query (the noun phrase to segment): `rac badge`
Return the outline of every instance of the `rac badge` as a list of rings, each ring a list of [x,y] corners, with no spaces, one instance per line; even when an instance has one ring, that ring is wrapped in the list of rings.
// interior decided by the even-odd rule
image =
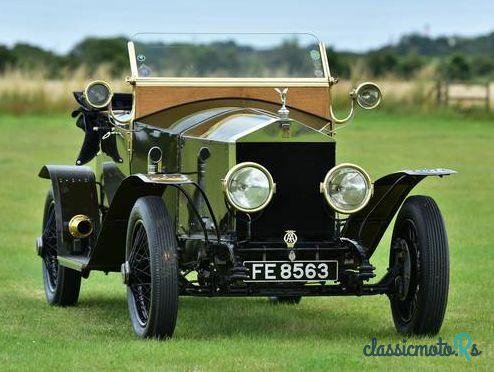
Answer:
[[[298,239],[298,238],[294,230],[287,230],[285,233],[284,238],[283,238],[285,243],[286,243],[288,249],[290,249],[289,256],[288,256],[290,260],[292,262],[297,258],[293,249]]]

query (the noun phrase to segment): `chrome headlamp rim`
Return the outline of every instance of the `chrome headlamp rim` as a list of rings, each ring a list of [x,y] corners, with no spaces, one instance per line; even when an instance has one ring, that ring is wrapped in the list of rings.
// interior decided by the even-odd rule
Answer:
[[[332,209],[340,213],[345,214],[352,214],[357,212],[361,210],[366,207],[371,198],[373,194],[373,186],[372,181],[368,173],[361,167],[355,164],[351,163],[342,163],[330,169],[327,173],[323,181],[320,185],[320,192],[323,193],[326,200]],[[352,168],[360,172],[364,177],[367,183],[368,187],[366,196],[359,207],[353,209],[347,210],[340,208],[334,204],[330,197],[328,192],[327,187],[328,182],[333,175],[342,168]]]
[[[237,210],[246,213],[254,213],[260,211],[266,207],[270,202],[276,190],[276,184],[273,179],[269,171],[263,166],[257,163],[253,162],[244,162],[237,164],[229,169],[229,170],[222,181],[223,191],[226,197],[229,204],[230,205]],[[259,170],[267,177],[269,185],[269,193],[267,199],[259,206],[255,208],[250,209],[241,207],[235,203],[229,192],[228,187],[230,181],[233,175],[239,170],[246,167],[250,167],[255,168]]]
[[[103,80],[94,80],[87,84],[87,85],[83,93],[84,98],[89,105],[94,108],[99,109],[106,107],[110,104],[113,97],[113,91],[110,85],[110,84]],[[96,84],[100,84],[105,86],[108,90],[109,91],[109,95],[106,101],[99,105],[91,103],[88,98],[88,92],[91,87]]]

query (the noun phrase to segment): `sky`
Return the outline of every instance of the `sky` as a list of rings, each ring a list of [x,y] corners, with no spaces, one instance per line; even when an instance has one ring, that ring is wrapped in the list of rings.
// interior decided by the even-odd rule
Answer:
[[[313,0],[300,1],[296,0],[249,0],[245,1],[231,0],[120,0],[116,1],[94,0],[1,0],[0,13],[0,44],[12,45],[17,42],[26,42],[62,53],[66,52],[75,44],[86,36],[109,36],[120,35],[129,36],[138,32],[310,32],[319,36],[321,40],[339,50],[363,51],[398,41],[401,35],[416,32],[427,34],[431,36],[450,35],[474,36],[494,31],[494,0],[471,0],[467,1],[451,0],[355,0],[351,1]]]

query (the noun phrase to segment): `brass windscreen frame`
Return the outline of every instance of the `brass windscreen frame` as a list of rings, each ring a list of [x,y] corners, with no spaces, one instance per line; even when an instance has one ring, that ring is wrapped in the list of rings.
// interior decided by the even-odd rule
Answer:
[[[135,51],[134,41],[127,42],[130,65],[131,75],[127,80],[132,84],[139,86],[200,86],[236,86],[241,87],[250,86],[291,87],[295,86],[320,87],[329,86],[333,80],[331,76],[325,47],[324,43],[320,42],[318,44],[323,70],[324,77],[318,78],[243,78],[227,77],[223,78],[201,77],[139,77]]]

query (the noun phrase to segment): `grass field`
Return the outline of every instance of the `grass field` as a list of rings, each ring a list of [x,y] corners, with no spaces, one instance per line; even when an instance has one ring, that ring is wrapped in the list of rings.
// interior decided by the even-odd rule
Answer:
[[[73,163],[82,140],[81,133],[67,116],[36,116],[14,117],[0,114],[0,370],[23,369],[35,370],[65,369],[260,370],[303,370],[408,368],[413,369],[475,367],[487,370],[493,366],[494,319],[493,315],[494,227],[494,122],[484,119],[466,119],[450,114],[427,116],[407,114],[360,113],[356,121],[338,133],[338,162],[353,161],[365,167],[374,178],[402,168],[444,167],[456,169],[460,174],[445,178],[425,180],[413,193],[431,194],[440,205],[448,228],[451,257],[451,279],[449,304],[440,336],[452,345],[455,333],[468,332],[483,354],[469,362],[457,357],[409,357],[371,358],[363,356],[362,349],[374,336],[382,343],[399,343],[403,338],[395,334],[387,297],[309,298],[294,306],[271,306],[264,298],[230,299],[183,298],[180,302],[179,318],[174,339],[166,342],[144,341],[134,338],[128,318],[124,288],[118,275],[94,273],[83,283],[79,305],[73,308],[54,308],[46,305],[42,287],[41,264],[34,251],[34,239],[40,232],[43,198],[49,183],[35,176],[43,163]],[[372,262],[382,275],[386,268],[389,240],[389,231]],[[414,339],[406,343],[435,343],[437,338]]]

